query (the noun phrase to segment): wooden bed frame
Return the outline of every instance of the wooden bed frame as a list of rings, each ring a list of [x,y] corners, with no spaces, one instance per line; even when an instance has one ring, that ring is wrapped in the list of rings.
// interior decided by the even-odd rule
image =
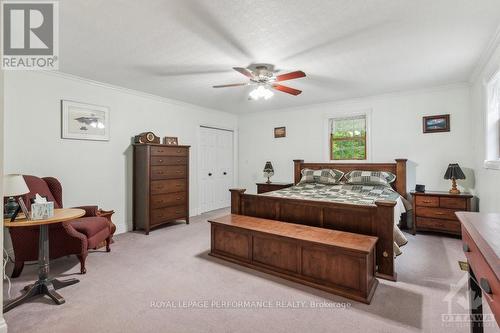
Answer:
[[[260,195],[245,194],[246,189],[231,189],[231,213],[326,228],[362,234],[378,236],[376,252],[377,276],[386,279],[396,281],[396,274],[394,264],[393,237],[394,223],[394,206],[397,204],[393,201],[377,200],[374,205],[367,206],[342,203],[309,200],[275,197]],[[326,168],[341,170],[346,173],[353,170],[387,171],[394,173],[397,177],[392,186],[405,199],[407,195],[406,184],[406,165],[407,159],[396,159],[396,163],[306,163],[302,160],[294,160],[294,183],[297,184],[301,178],[301,170],[307,168],[316,170]]]

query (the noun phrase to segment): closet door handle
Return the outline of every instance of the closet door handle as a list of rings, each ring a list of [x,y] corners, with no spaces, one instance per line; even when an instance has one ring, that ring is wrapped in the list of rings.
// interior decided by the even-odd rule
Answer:
[[[208,176],[212,176],[212,173],[208,173]]]
[[[227,175],[227,172],[223,172],[223,175]]]

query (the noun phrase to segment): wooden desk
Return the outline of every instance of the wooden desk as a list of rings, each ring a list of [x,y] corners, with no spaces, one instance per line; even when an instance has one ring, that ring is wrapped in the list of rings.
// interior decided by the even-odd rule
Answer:
[[[458,212],[456,214],[461,223],[463,247],[469,266],[469,292],[471,323],[471,332],[475,333],[479,333],[483,332],[483,322],[482,297],[484,293],[497,322],[500,323],[500,231],[500,214],[494,214],[463,212]]]
[[[38,295],[47,295],[58,305],[63,304],[65,300],[56,290],[79,282],[79,280],[74,278],[65,280],[49,279],[49,230],[48,225],[56,223],[60,223],[78,218],[85,215],[84,209],[55,209],[53,217],[43,220],[35,220],[29,221],[25,218],[10,222],[10,219],[4,219],[4,226],[11,228],[18,227],[39,226],[40,230],[39,235],[39,254],[38,265],[39,267],[38,280],[32,284],[25,287],[25,293],[17,298],[9,301],[3,305],[3,311],[4,313]]]

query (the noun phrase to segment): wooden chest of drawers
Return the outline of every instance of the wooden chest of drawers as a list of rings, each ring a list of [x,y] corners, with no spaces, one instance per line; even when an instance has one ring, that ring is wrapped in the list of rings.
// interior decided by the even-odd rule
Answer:
[[[148,234],[151,228],[183,218],[189,224],[189,146],[175,146],[152,144],[134,144],[134,150],[133,185],[134,199],[134,221],[133,230],[142,229]]]
[[[427,192],[423,193],[417,192],[411,192],[413,199],[413,232],[420,231],[434,231],[457,235],[461,234],[460,224],[454,212],[463,211],[471,211],[471,200],[473,196],[467,193],[453,195],[446,192]]]

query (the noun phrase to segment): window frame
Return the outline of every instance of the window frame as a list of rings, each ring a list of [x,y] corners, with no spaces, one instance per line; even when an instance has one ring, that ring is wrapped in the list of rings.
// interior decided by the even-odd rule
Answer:
[[[500,69],[496,70],[484,84],[485,88],[484,125],[485,158],[484,163],[484,168],[500,170]],[[491,101],[492,101],[491,95],[493,89],[497,89],[496,105],[492,105]],[[494,127],[490,122],[493,113],[497,113],[493,117],[496,124]]]
[[[361,110],[356,110],[350,111],[336,111],[325,114],[324,118],[325,122],[325,132],[323,144],[325,145],[324,150],[324,160],[333,163],[364,163],[372,161],[371,136],[371,121],[372,109],[367,109]],[[331,123],[333,119],[347,118],[354,117],[358,117],[360,116],[364,116],[366,129],[365,134],[365,159],[334,160],[333,155],[331,129]]]

